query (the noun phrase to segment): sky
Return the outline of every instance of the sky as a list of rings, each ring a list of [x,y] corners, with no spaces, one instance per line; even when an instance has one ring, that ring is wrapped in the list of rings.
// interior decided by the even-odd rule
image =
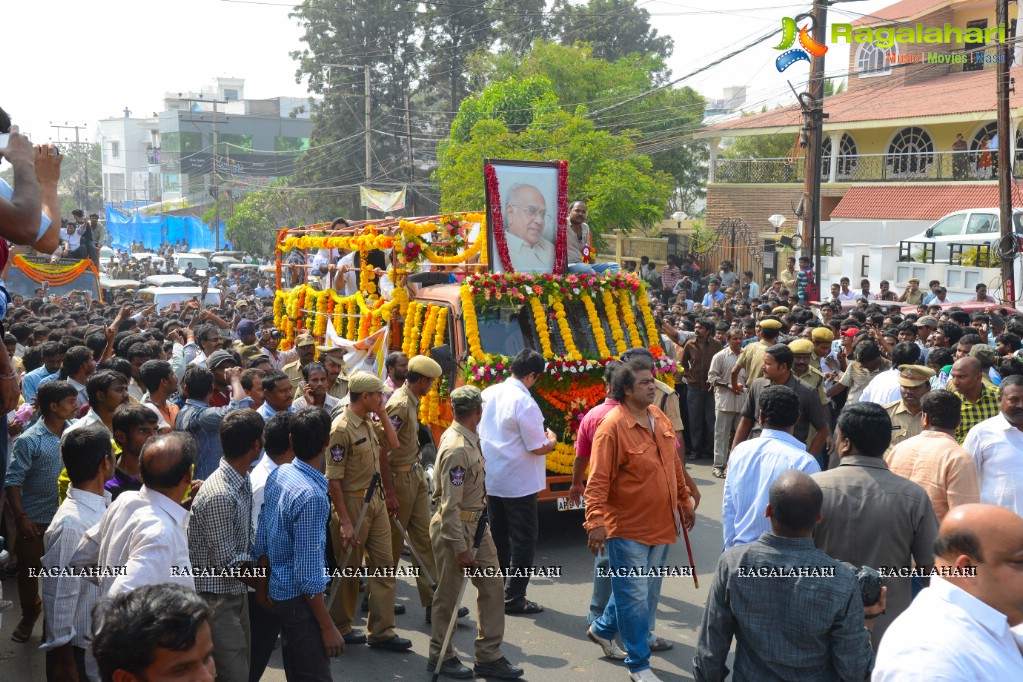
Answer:
[[[245,78],[245,97],[306,96],[306,86],[295,81],[296,63],[288,54],[303,47],[301,31],[286,0],[99,0],[90,4],[69,0],[7,0],[2,13],[3,36],[0,42],[4,65],[0,80],[0,104],[35,142],[74,139],[74,130],[55,130],[51,125],[84,125],[80,139],[96,140],[100,119],[122,116],[126,106],[134,116],[149,116],[161,110],[165,92],[199,91],[217,76]],[[780,18],[809,10],[812,3],[786,0],[639,0],[638,4],[650,12],[652,24],[676,43],[670,66],[676,78],[705,65],[781,26]],[[799,62],[780,75],[774,67],[776,37],[684,82],[711,99],[721,97],[723,87],[748,85],[747,103],[789,104],[794,102],[787,80],[800,91],[805,88],[809,65]],[[829,10],[829,22],[849,21],[891,4],[896,0],[865,0],[840,3]],[[845,73],[849,48],[831,44],[825,67],[828,75]]]

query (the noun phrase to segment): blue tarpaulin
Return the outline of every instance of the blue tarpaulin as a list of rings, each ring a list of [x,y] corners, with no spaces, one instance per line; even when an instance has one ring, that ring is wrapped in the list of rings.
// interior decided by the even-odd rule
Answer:
[[[145,247],[154,250],[166,243],[171,243],[183,239],[190,249],[217,249],[217,243],[213,231],[197,217],[131,214],[125,215],[106,205],[106,229],[109,234],[112,248],[128,248],[132,243],[141,241]],[[219,226],[221,248],[227,250],[225,223],[221,222]]]

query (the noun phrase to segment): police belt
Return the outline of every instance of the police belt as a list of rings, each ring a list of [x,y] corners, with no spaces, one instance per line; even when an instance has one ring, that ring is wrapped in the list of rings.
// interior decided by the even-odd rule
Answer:
[[[347,490],[343,490],[343,494],[348,497],[362,499],[364,498],[368,488],[361,488],[363,489]],[[385,499],[383,487],[382,485],[378,485],[377,490],[381,499]]]
[[[391,469],[392,473],[407,473],[422,467],[420,462],[415,462],[415,463],[404,465],[391,465]]]
[[[473,511],[464,511],[464,510],[460,512],[460,519],[464,522],[471,522],[478,521],[484,513],[483,509]]]

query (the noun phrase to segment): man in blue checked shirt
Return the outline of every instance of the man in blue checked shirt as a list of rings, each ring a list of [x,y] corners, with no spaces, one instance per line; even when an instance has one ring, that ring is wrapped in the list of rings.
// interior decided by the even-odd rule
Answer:
[[[342,655],[345,647],[343,638],[331,619],[324,600],[327,578],[324,571],[326,531],[330,508],[327,493],[327,481],[319,469],[330,436],[330,418],[321,409],[306,409],[295,414],[291,426],[291,440],[296,459],[272,471],[266,484],[264,502],[260,515],[252,557],[263,565],[269,562],[269,580],[261,583],[258,592],[260,603],[269,605],[280,619],[285,637],[283,655],[287,679],[315,682],[331,681],[329,658]]]

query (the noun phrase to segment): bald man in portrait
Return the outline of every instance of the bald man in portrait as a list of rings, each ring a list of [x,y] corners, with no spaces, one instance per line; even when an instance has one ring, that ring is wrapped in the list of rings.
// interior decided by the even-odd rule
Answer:
[[[553,270],[555,257],[555,248],[553,243],[544,237],[547,213],[546,201],[542,192],[531,184],[513,184],[505,196],[504,211],[506,231],[505,235],[512,268],[518,272],[549,272]]]

